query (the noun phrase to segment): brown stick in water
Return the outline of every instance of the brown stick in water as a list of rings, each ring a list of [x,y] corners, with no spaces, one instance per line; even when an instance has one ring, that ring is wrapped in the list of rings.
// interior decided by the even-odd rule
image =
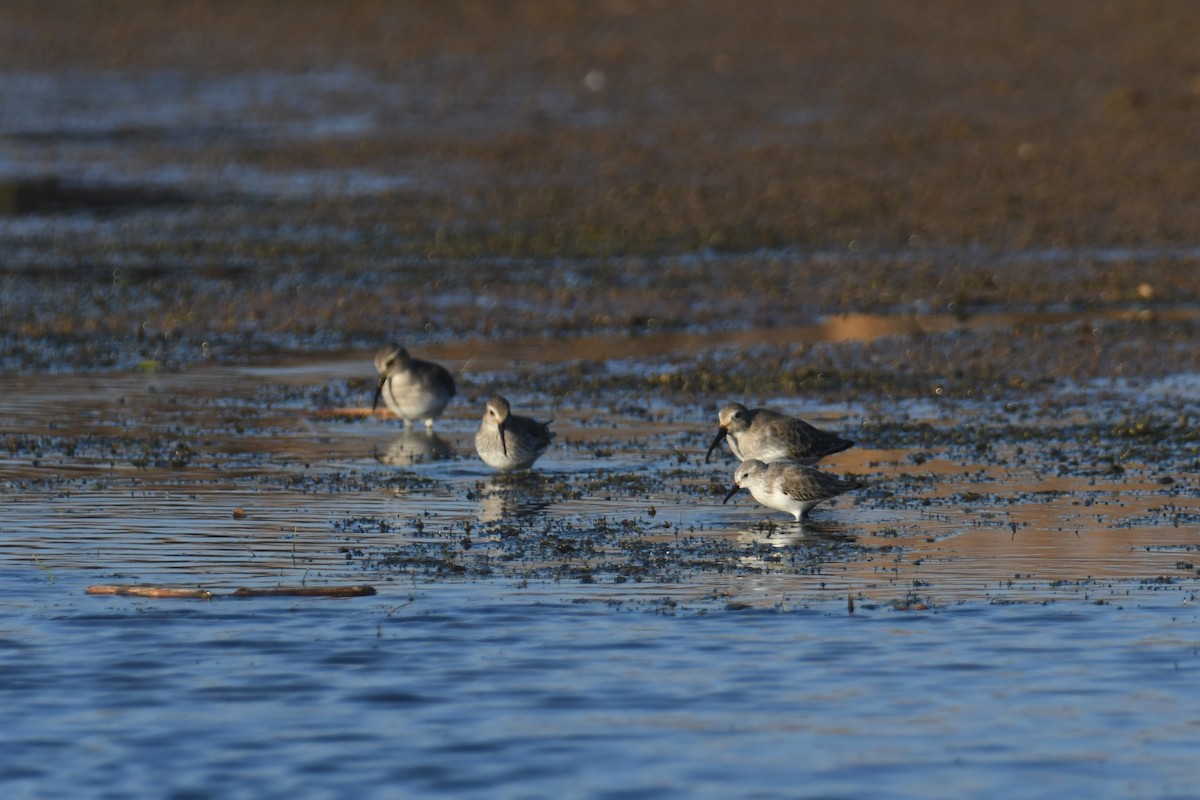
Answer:
[[[310,587],[279,587],[268,589],[262,589],[243,587],[234,591],[232,596],[237,597],[284,596],[317,596],[340,597],[354,597],[376,595],[376,590],[371,585],[358,585],[354,586]]]
[[[211,599],[215,596],[211,591],[200,589],[192,589],[137,585],[93,585],[86,588],[86,594],[99,595],[118,595],[157,598]]]
[[[357,597],[375,595],[377,591],[369,585],[317,587],[279,587],[268,589],[260,589],[244,587],[238,589],[228,596],[241,598],[256,597],[283,596]],[[213,599],[216,595],[210,590],[138,585],[93,585],[86,588],[86,594],[97,595],[117,595],[153,598],[189,599]]]

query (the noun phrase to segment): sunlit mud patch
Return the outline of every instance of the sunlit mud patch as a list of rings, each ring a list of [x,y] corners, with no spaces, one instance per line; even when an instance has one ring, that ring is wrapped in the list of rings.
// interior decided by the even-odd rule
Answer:
[[[189,200],[177,191],[140,186],[123,186],[108,184],[95,184],[49,177],[12,180],[0,180],[0,216],[51,216],[73,214],[86,214],[96,216],[105,216],[152,208],[186,205]]]

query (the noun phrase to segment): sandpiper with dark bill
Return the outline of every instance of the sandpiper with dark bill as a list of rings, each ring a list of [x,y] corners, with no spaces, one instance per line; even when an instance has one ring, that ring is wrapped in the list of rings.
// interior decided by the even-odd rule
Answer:
[[[757,502],[770,508],[792,514],[798,522],[817,504],[863,486],[862,482],[845,480],[805,465],[787,462],[777,462],[768,464],[756,459],[750,459],[741,463],[736,469],[734,475],[735,485],[726,496],[723,503],[727,503],[741,488],[748,488]]]
[[[511,413],[509,402],[501,395],[494,395],[487,403],[480,427],[475,438],[476,449],[481,459],[490,466],[501,471],[514,471],[528,469],[546,451],[554,434],[549,428],[549,423],[543,423]]]
[[[822,458],[853,446],[854,442],[819,429],[802,420],[767,409],[748,409],[740,403],[729,403],[719,411],[719,430],[706,455],[707,463],[713,451],[724,438],[734,455],[741,460],[756,459],[766,462],[787,461],[809,465],[814,464]]]
[[[442,414],[450,400],[456,393],[456,386],[450,373],[441,365],[411,357],[405,348],[393,344],[378,350],[374,359],[379,378],[372,409],[377,408],[381,396],[392,412],[404,420],[406,429],[418,420],[424,420],[427,429],[432,430],[435,418]]]

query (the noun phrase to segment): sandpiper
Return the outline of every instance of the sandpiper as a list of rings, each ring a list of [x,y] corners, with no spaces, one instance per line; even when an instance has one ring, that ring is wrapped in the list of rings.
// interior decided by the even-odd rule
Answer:
[[[545,452],[554,434],[549,428],[549,423],[541,423],[529,418],[511,414],[509,402],[501,395],[494,395],[487,403],[480,427],[475,438],[476,449],[481,459],[491,467],[504,471],[513,471],[527,469]]]
[[[719,411],[719,430],[706,455],[706,462],[722,439],[726,439],[733,454],[741,460],[756,459],[766,462],[787,461],[809,465],[814,464],[825,456],[842,451],[852,446],[854,442],[816,428],[802,420],[767,409],[748,409],[740,403],[729,403]]]
[[[411,357],[404,347],[392,344],[381,349],[375,355],[375,365],[380,377],[372,408],[376,408],[381,397],[389,409],[404,420],[406,429],[415,421],[423,419],[428,430],[432,430],[434,419],[440,415],[456,392],[454,380],[448,371],[440,365]]]
[[[734,474],[735,485],[722,502],[728,502],[741,488],[748,488],[757,502],[770,508],[793,514],[797,522],[806,516],[811,508],[819,503],[863,486],[861,482],[844,480],[809,466],[788,462],[777,462],[768,464],[756,459],[749,459],[739,464]]]

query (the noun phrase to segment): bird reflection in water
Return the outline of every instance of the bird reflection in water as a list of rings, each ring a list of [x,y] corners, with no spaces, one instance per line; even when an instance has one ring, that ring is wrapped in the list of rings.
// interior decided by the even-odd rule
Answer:
[[[428,429],[419,431],[410,428],[391,442],[386,449],[375,453],[377,459],[382,463],[394,466],[406,466],[449,458],[453,453],[450,443]]]
[[[492,522],[504,519],[521,519],[530,517],[549,507],[551,503],[547,496],[547,481],[541,472],[521,472],[517,473],[499,473],[488,480],[479,483],[476,495],[480,505],[479,519],[484,522]]]
[[[770,521],[736,531],[736,542],[742,553],[737,560],[742,569],[765,573],[788,573],[815,574],[823,572],[823,565],[840,560],[838,554],[855,545],[856,537],[847,531],[846,526],[833,521],[815,520],[806,517],[800,522],[780,522]]]
[[[737,531],[737,540],[741,543],[759,543],[778,548],[782,548],[801,543],[811,544],[815,539],[848,544],[856,541],[856,537],[848,531],[847,526],[837,521],[805,517],[799,522],[768,520]]]

